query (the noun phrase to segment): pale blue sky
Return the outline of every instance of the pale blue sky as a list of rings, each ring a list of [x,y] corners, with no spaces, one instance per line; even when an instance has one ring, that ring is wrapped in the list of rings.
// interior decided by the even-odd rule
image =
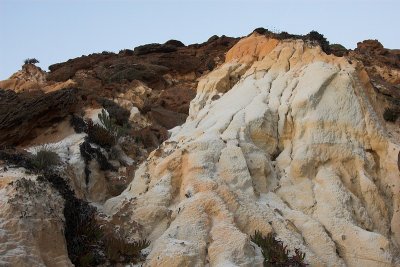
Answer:
[[[49,65],[94,52],[109,51],[117,52],[121,49],[134,47],[138,45],[155,42],[162,43],[170,39],[178,39],[186,44],[204,42],[212,35],[245,36],[257,27],[272,28],[298,34],[305,34],[312,30],[316,30],[325,35],[331,43],[340,43],[349,48],[355,48],[357,42],[366,39],[379,39],[387,48],[400,48],[399,20],[400,0],[385,0],[381,1],[363,0],[348,1],[338,0],[291,0],[275,1],[203,0],[148,1],[107,0],[0,0],[0,80],[6,78],[19,69],[25,58],[34,57],[40,60],[39,66],[46,70]]]

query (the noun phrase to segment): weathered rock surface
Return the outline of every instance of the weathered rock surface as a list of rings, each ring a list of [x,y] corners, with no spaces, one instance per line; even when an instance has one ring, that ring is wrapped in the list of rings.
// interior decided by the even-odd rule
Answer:
[[[12,75],[9,79],[0,82],[0,89],[11,89],[16,92],[39,91],[49,92],[58,90],[63,89],[76,87],[76,83],[71,80],[66,80],[62,82],[53,82],[47,80],[47,73],[40,68],[32,64],[24,64],[21,70]]]
[[[47,184],[37,181],[37,175],[26,175],[24,168],[6,170],[0,172],[0,266],[19,266],[23,267],[34,266],[73,266],[68,257],[64,234],[64,217],[63,213],[64,201],[60,195]]]
[[[38,67],[32,64],[24,64],[21,70],[12,75],[9,79],[0,82],[0,88],[7,89],[11,89],[11,88],[17,92],[24,91],[34,90],[38,90],[46,84],[46,73]]]
[[[349,58],[361,61],[363,65],[363,69],[360,73],[360,77],[367,80],[363,85],[370,90],[375,91],[375,98],[372,102],[376,111],[387,121],[387,126],[390,138],[397,140],[400,140],[400,122],[398,119],[400,115],[400,50],[393,50],[384,48],[378,40],[366,40],[357,44],[357,48],[349,53]]]
[[[122,50],[117,54],[106,52],[84,56],[49,66],[51,72],[47,73],[32,64],[24,64],[22,69],[4,81],[0,81],[0,111],[3,116],[0,120],[0,129],[5,133],[0,138],[0,145],[27,145],[40,134],[41,128],[58,127],[53,123],[58,119],[53,116],[53,111],[48,114],[42,110],[57,110],[56,117],[61,119],[73,113],[81,114],[84,108],[97,108],[101,106],[107,108],[104,104],[104,99],[112,100],[124,108],[128,112],[135,107],[141,111],[140,118],[141,123],[135,125],[135,130],[151,128],[164,128],[160,131],[165,131],[183,123],[187,116],[190,102],[194,97],[198,78],[224,61],[224,55],[239,39],[222,36],[201,44],[197,44],[186,46],[175,40],[171,40],[163,44],[151,44],[138,47],[133,50]],[[70,98],[58,98],[60,89],[77,89],[79,97],[73,106],[63,103]],[[21,124],[14,134],[16,120]],[[161,114],[160,109],[167,111]]]
[[[45,94],[39,91],[31,92],[16,93],[10,90],[0,90],[0,146],[21,144],[28,141],[28,143],[42,131],[57,123],[70,114],[79,110],[80,92],[76,89],[63,89],[61,90]]]
[[[272,231],[291,249],[297,248],[306,253],[306,260],[312,266],[395,266],[399,264],[400,225],[399,196],[400,185],[397,157],[400,147],[398,143],[389,140],[384,121],[374,108],[375,92],[365,87],[366,77],[359,78],[363,68],[357,60],[351,63],[346,59],[324,54],[320,48],[300,40],[280,41],[255,34],[238,42],[228,53],[224,64],[202,78],[198,86],[196,98],[191,102],[189,118],[186,123],[173,129],[172,136],[139,167],[131,184],[121,195],[106,201],[105,209],[114,220],[125,218],[121,228],[128,238],[139,239],[148,238],[152,241],[151,250],[146,262],[146,266],[202,266],[206,264],[213,266],[259,266],[263,263],[260,252],[248,237],[257,229],[265,234]],[[142,232],[135,231],[131,225],[141,225]]]
[[[147,239],[151,241],[144,266],[262,266],[263,258],[260,250],[249,238],[257,230],[264,234],[272,232],[292,251],[296,248],[304,252],[309,266],[398,266],[400,262],[400,128],[398,119],[383,120],[388,109],[400,112],[398,51],[385,49],[376,41],[363,41],[355,51],[346,51],[341,58],[326,54],[316,43],[305,38],[298,39],[286,33],[275,35],[260,29],[242,40],[214,36],[204,44],[185,46],[175,39],[163,44],[150,44],[116,54],[105,52],[82,57],[51,66],[49,74],[29,64],[0,85],[0,146],[23,146],[34,154],[44,145],[60,157],[62,164],[58,167],[78,198],[89,201],[99,209],[100,221],[128,241]],[[63,217],[64,200],[49,184],[39,181],[22,159],[19,165],[0,163],[0,266],[70,266],[64,234],[67,215]],[[131,125],[128,134],[111,147],[105,148],[89,142],[84,131],[76,132],[70,123],[70,118],[83,117],[101,125],[98,116],[103,107],[121,125],[128,121]]]

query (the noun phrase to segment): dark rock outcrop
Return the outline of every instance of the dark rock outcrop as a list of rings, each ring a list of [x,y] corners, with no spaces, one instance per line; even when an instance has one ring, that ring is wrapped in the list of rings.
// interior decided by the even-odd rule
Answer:
[[[168,53],[177,51],[177,47],[175,45],[165,44],[161,44],[153,43],[155,44],[150,44],[139,46],[134,49],[134,54],[139,55],[144,55],[152,53]]]
[[[34,130],[38,128],[44,128],[48,127],[64,118],[69,114],[75,112],[78,108],[81,97],[79,90],[75,89],[65,89],[46,94],[38,92],[34,93],[16,93],[10,90],[0,90],[0,145],[16,145],[27,139],[34,137]]]
[[[396,50],[384,48],[382,44],[377,40],[365,40],[357,44],[357,48],[353,51],[349,53],[350,57],[362,62],[365,70],[370,78],[371,83],[378,95],[378,99],[386,112],[391,114],[400,115],[400,50]],[[391,121],[395,122],[396,120]]]
[[[166,130],[184,122],[188,113],[190,101],[194,98],[197,84],[197,78],[224,61],[225,54],[239,39],[224,36],[212,38],[205,43],[186,46],[181,42],[176,40],[170,40],[163,44],[150,44],[137,47],[133,50],[126,49],[117,54],[109,52],[105,52],[83,56],[50,66],[50,73],[44,73],[41,81],[44,87],[50,84],[71,82],[75,84],[77,89],[69,89],[44,91],[37,87],[34,91],[16,93],[10,90],[0,90],[0,145],[15,145],[26,144],[37,136],[36,130],[48,127],[73,113],[81,113],[84,106],[103,107],[117,119],[117,123],[121,125],[127,122],[129,115],[129,111],[114,105],[113,100],[137,86],[138,81],[152,89],[153,93],[146,95],[144,100],[146,104],[144,108],[138,107],[147,114],[153,124],[147,132],[152,134],[147,143],[154,145],[166,135]],[[154,129],[157,129],[157,142],[150,141],[154,136]],[[15,89],[11,88],[0,88],[4,89]]]

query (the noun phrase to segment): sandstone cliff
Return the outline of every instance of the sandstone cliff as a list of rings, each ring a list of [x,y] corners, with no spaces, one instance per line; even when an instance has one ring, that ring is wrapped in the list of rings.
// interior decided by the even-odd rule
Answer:
[[[176,42],[139,48],[128,60],[141,60],[142,69],[128,70],[126,66],[115,64],[122,58],[107,54],[93,56],[89,62],[78,59],[52,67],[44,83],[73,81],[80,88],[72,90],[71,103],[55,94],[63,94],[63,90],[49,90],[36,97],[34,103],[45,103],[46,96],[58,103],[65,100],[66,114],[53,107],[54,118],[65,118],[69,114],[84,110],[84,117],[95,121],[103,103],[84,90],[99,92],[131,111],[130,123],[141,125],[136,130],[147,135],[143,126],[155,123],[158,115],[175,118],[176,113],[189,114],[182,125],[164,122],[163,128],[172,128],[159,146],[133,145],[124,139],[111,150],[91,144],[97,156],[88,160],[81,149],[87,134],[77,133],[64,121],[55,122],[45,117],[40,109],[31,116],[43,120],[42,129],[56,123],[49,134],[28,127],[28,121],[21,126],[33,133],[33,137],[12,130],[26,117],[5,115],[0,122],[8,136],[3,142],[14,138],[14,144],[25,145],[30,152],[36,149],[33,145],[46,143],[61,157],[64,176],[79,198],[91,201],[99,210],[99,223],[110,226],[125,240],[149,240],[144,266],[262,266],[264,260],[260,248],[249,239],[256,230],[265,235],[272,232],[293,252],[298,249],[306,254],[305,261],[312,266],[398,266],[400,262],[400,175],[398,163],[400,147],[398,114],[400,110],[398,91],[400,64],[398,51],[386,50],[375,41],[361,42],[356,50],[347,52],[342,57],[326,54],[316,42],[293,38],[287,39],[257,31],[235,43],[224,55],[224,50],[218,50],[220,62],[207,70],[187,76],[179,71],[178,64],[171,68],[174,72],[148,76],[148,72],[157,73],[159,67],[149,66],[148,60],[167,60],[164,56],[208,47],[177,48]],[[64,230],[62,213],[63,199],[49,187],[33,190],[33,200],[17,196],[26,194],[26,185],[17,183],[24,174],[21,166],[12,166],[9,162],[24,162],[8,154],[3,158],[5,167],[1,174],[0,193],[13,201],[1,200],[2,239],[7,240],[7,246],[0,246],[0,262],[16,266],[20,263],[15,255],[35,255],[26,265],[70,266],[62,234]],[[182,103],[177,103],[182,88],[169,85],[172,76],[176,80],[172,84],[198,85],[196,95],[189,97],[190,109],[182,109]],[[19,212],[25,210],[34,212],[28,218],[36,225],[33,238],[28,235],[26,221],[22,226],[17,223]],[[44,220],[53,230],[58,247],[46,247],[43,240],[49,240],[37,220]],[[40,203],[44,197],[52,200],[54,207],[46,213],[36,213],[32,203]],[[125,76],[119,84],[127,89],[117,93],[116,84],[100,77],[111,77]],[[144,151],[141,158],[131,151],[133,146],[139,149],[157,147],[148,155]],[[24,95],[8,92],[10,98],[24,103]],[[102,168],[101,153],[113,167],[107,170]],[[125,191],[115,190],[114,183],[122,180]],[[36,186],[37,174],[31,173],[27,179]],[[162,104],[165,94],[170,94],[171,100]],[[166,90],[156,94],[138,93]]]
[[[141,165],[129,187],[119,197],[108,200],[105,205],[111,216],[121,216],[121,212],[129,210],[130,220],[145,226],[140,238],[151,237],[153,249],[148,257],[148,265],[202,265],[208,262],[213,266],[228,264],[250,266],[261,264],[259,252],[249,242],[249,237],[256,229],[266,233],[276,231],[279,238],[292,249],[299,248],[306,253],[306,259],[313,266],[393,266],[398,260],[398,245],[400,241],[399,184],[399,172],[397,166],[398,143],[389,141],[383,120],[371,104],[370,98],[375,98],[375,93],[367,89],[366,81],[360,78],[361,64],[323,53],[320,48],[301,41],[279,41],[255,34],[238,42],[227,54],[226,63],[201,79],[196,97],[191,103],[190,115],[185,124],[172,130],[172,136]]]

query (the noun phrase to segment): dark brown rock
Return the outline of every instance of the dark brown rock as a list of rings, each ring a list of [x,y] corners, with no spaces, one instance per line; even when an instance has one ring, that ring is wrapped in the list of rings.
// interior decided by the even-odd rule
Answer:
[[[139,142],[143,143],[144,147],[145,147],[150,151],[157,147],[164,141],[168,138],[168,132],[164,127],[158,126],[149,126],[137,131],[133,131],[131,134],[134,138],[139,140]]]
[[[9,90],[0,90],[0,145],[16,145],[22,142],[26,139],[34,138],[34,129],[48,127],[64,118],[78,109],[80,100],[80,91],[76,89],[65,89],[46,94],[37,92],[35,93],[22,93],[18,94]]]
[[[393,123],[397,120],[390,119],[386,119],[391,117],[387,114],[400,114],[400,50],[396,50],[384,48],[380,42],[376,40],[366,40],[357,44],[357,48],[349,53],[350,58],[354,58],[359,61],[361,61],[370,79],[371,83],[377,94],[377,99],[380,103],[381,106],[385,107],[385,112],[381,115],[385,120]]]
[[[50,72],[45,75],[43,86],[72,79],[78,90],[62,90],[46,94],[32,92],[28,95],[5,91],[1,91],[0,104],[0,130],[2,134],[0,138],[0,144],[10,144],[14,145],[27,144],[38,134],[37,129],[48,127],[72,113],[80,112],[81,106],[100,107],[105,107],[103,99],[109,99],[110,102],[129,90],[139,81],[152,89],[152,93],[144,100],[145,104],[140,110],[143,114],[147,113],[153,124],[152,128],[143,130],[151,137],[143,137],[147,143],[153,145],[167,135],[166,130],[184,122],[187,116],[190,102],[195,96],[198,77],[216,67],[224,61],[225,54],[239,39],[222,36],[213,38],[202,44],[185,46],[182,42],[175,40],[170,40],[163,44],[151,44],[137,47],[133,50],[121,50],[118,54],[105,52],[83,56],[50,66]],[[118,123],[123,124],[127,119],[128,111],[122,111]]]
[[[400,50],[393,50],[384,48],[382,44],[377,40],[364,40],[364,41],[357,43],[357,47],[354,51],[359,55],[359,59],[361,59],[366,66],[371,65],[380,65],[384,64],[396,68],[400,68]]]
[[[153,107],[149,113],[149,116],[153,121],[167,129],[170,129],[176,126],[180,125],[184,123],[187,117],[187,115],[182,113],[180,113],[165,109],[161,107],[155,107],[154,109]]]
[[[157,101],[153,106],[159,106],[166,109],[179,113],[188,114],[189,110],[190,101],[196,96],[196,92],[189,87],[183,88],[185,87],[171,87],[170,89],[162,91]]]
[[[49,66],[50,73],[48,75],[47,79],[49,80],[61,82],[59,81],[65,81],[74,77],[75,73],[79,70],[91,68],[99,62],[111,57],[115,54],[93,54],[91,55],[78,57],[80,58],[71,59],[64,63],[60,63]]]

